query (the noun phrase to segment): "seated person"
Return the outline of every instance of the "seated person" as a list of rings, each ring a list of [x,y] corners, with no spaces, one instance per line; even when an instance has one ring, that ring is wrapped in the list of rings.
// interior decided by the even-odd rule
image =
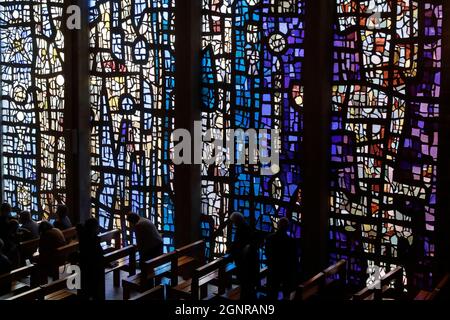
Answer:
[[[11,210],[12,212],[11,206],[7,203],[2,203],[0,207],[0,239],[1,239],[5,242],[7,238],[9,235],[9,229],[10,229],[9,225],[9,221],[11,218]]]
[[[39,236],[39,224],[36,222],[32,220],[31,215],[29,211],[22,211],[20,214],[19,221],[21,225],[21,226],[18,232],[20,233],[20,241],[25,241],[33,239],[37,239]]]
[[[256,242],[256,236],[254,230],[245,220],[244,216],[238,212],[233,212],[230,217],[230,222],[235,226],[235,233],[234,238],[229,250],[236,264],[237,277],[240,287],[240,300],[251,300],[256,299],[256,288],[258,279],[259,269],[258,249]]]
[[[4,241],[4,251],[6,255],[7,255],[13,266],[13,268],[18,267],[19,263],[19,252],[18,248],[19,238],[18,239],[19,222],[15,219],[10,219],[8,224],[9,228],[8,236],[7,237]]]
[[[12,264],[8,257],[3,253],[4,244],[3,240],[0,239],[0,275],[2,275],[11,271],[12,269]],[[5,284],[0,286],[0,295],[4,294],[9,292],[11,288],[11,284]]]
[[[46,221],[42,221],[39,226],[40,239],[39,240],[39,256],[38,265],[40,276],[41,283],[47,283],[47,277],[50,276],[54,279],[58,278],[59,270],[59,258],[57,255],[57,248],[65,245],[66,243],[65,238],[61,230],[52,226],[53,225]]]
[[[130,224],[130,226],[135,233],[136,237],[137,246],[140,256],[140,260],[141,264],[146,261],[156,257],[163,253],[163,243],[162,238],[154,224],[148,219],[141,217],[135,213],[129,213],[127,216],[127,220]]]
[[[58,205],[56,215],[57,213],[57,220],[53,223],[54,227],[60,229],[60,230],[64,230],[68,229],[72,227],[72,224],[68,216],[68,210],[67,206],[63,205]]]

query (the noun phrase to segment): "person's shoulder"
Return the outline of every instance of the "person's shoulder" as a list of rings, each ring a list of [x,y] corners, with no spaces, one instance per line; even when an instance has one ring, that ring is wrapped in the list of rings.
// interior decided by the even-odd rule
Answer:
[[[152,227],[155,225],[152,222],[152,221],[147,218],[141,218],[137,224],[136,225],[137,227],[140,223],[141,226],[146,227]]]
[[[59,228],[55,227],[50,230],[51,232],[52,230],[52,234],[54,237],[58,237],[61,238],[61,236],[64,240],[64,235],[62,231]]]

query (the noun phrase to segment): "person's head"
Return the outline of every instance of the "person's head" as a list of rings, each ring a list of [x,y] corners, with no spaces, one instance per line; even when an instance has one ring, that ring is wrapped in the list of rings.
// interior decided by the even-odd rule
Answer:
[[[23,224],[30,222],[32,219],[31,220],[31,215],[29,211],[22,211],[20,214],[19,221],[22,225]]]
[[[127,214],[127,218],[126,219],[129,223],[131,227],[133,227],[139,222],[140,218],[140,216],[138,214],[131,212]]]
[[[2,203],[0,207],[0,216],[7,217],[9,217],[11,213],[12,209],[10,204],[5,202],[6,203]]]
[[[59,219],[62,219],[68,215],[68,211],[67,206],[63,205],[61,205],[61,204],[57,206],[57,210],[56,213]]]
[[[231,223],[237,226],[241,226],[241,225],[245,224],[245,219],[243,215],[239,212],[233,212],[230,217],[230,221],[233,222]]]
[[[289,227],[289,219],[285,217],[284,217],[280,219],[278,223],[278,229],[280,232],[284,232],[284,233],[288,231]]]
[[[97,219],[95,218],[90,218],[85,221],[84,229],[87,235],[91,237],[97,235],[99,232],[99,224]]]
[[[47,231],[53,229],[53,225],[50,222],[46,221],[42,221],[39,225],[39,234],[43,234]]]

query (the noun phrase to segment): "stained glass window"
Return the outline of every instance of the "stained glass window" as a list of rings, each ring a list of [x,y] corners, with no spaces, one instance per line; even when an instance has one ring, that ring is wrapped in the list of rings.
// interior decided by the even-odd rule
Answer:
[[[216,230],[221,227],[232,211],[240,211],[261,231],[271,231],[278,218],[284,216],[290,217],[299,225],[300,221],[301,179],[299,164],[299,155],[302,136],[302,116],[303,90],[301,79],[304,31],[303,18],[304,13],[303,2],[294,0],[203,0],[202,15],[202,112],[203,130],[216,129],[226,137],[226,129],[278,129],[281,133],[280,165],[276,174],[264,176],[260,175],[260,167],[253,165],[227,164],[223,161],[212,165],[202,165],[202,213],[213,218]],[[224,252],[230,234],[225,228],[216,235],[214,253],[219,254]],[[299,228],[294,228],[297,235],[299,237]],[[224,154],[229,154],[230,150],[224,149]]]
[[[65,160],[65,143],[63,127],[64,113],[64,37],[61,30],[64,0],[28,1],[9,1],[1,0],[0,4],[1,70],[1,98],[2,102],[1,117],[2,124],[3,200],[11,203],[15,211],[29,210],[36,219],[47,216],[54,211],[56,204],[65,202],[66,175]]]
[[[92,146],[92,208],[102,227],[106,229],[125,227],[125,215],[128,209],[151,219],[163,234],[165,249],[169,250],[173,245],[174,220],[173,187],[173,168],[170,158],[170,136],[174,126],[174,7],[174,0],[135,1],[126,0],[90,1],[90,84],[92,124],[91,142]]]
[[[331,238],[333,245],[333,260],[345,257],[350,259],[351,278],[356,281],[367,279],[366,267],[380,266],[382,274],[395,265],[404,265],[408,258],[403,255],[405,251],[415,257],[417,264],[416,277],[408,277],[408,281],[423,281],[422,285],[427,285],[435,251],[435,225],[439,103],[441,70],[442,1],[379,0],[375,1],[336,0],[337,16],[334,38],[334,77],[332,111],[332,153]]]

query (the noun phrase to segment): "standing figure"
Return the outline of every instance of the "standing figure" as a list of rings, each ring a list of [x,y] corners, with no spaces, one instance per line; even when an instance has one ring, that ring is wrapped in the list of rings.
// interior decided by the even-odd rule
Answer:
[[[234,212],[230,217],[231,222],[235,227],[235,236],[230,248],[230,252],[235,262],[237,270],[237,276],[240,286],[240,300],[249,300],[256,299],[256,288],[259,272],[259,268],[257,247],[255,239],[255,234],[253,228],[247,224],[242,214],[238,212]]]
[[[79,237],[79,243],[81,279],[81,295],[83,299],[90,300],[105,300],[105,269],[103,256],[103,252],[98,235],[99,231],[99,225],[97,219],[93,218],[87,219],[84,225],[78,225],[77,229]]]
[[[289,236],[288,232],[289,226],[289,221],[286,217],[279,219],[278,226],[278,230],[267,238],[266,245],[266,250],[268,269],[269,273],[268,278],[269,298],[274,300],[278,299],[278,294],[281,288],[284,299],[289,299],[291,293],[294,289],[296,285],[296,279],[298,268],[297,250],[295,240]]]

